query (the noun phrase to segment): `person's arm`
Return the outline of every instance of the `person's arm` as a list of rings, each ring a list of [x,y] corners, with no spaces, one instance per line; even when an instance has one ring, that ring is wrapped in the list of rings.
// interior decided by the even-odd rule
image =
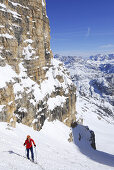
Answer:
[[[22,144],[25,146],[27,143],[27,141],[24,142],[26,143]]]
[[[30,140],[33,142],[33,143],[36,148],[36,145],[33,139]]]

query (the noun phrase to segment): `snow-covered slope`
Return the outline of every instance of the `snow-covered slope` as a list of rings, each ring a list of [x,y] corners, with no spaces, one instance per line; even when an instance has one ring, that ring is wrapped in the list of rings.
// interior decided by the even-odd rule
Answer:
[[[114,87],[113,89],[114,81],[114,55],[110,54],[105,56],[101,55],[91,56],[90,59],[86,59],[79,57],[66,56],[62,56],[56,55],[55,57],[63,62],[70,72],[70,74],[77,88],[77,97],[84,101],[90,103],[92,108],[93,108],[95,113],[97,113],[100,117],[104,117],[108,122],[108,118],[112,118],[110,120],[112,119],[112,122],[114,122],[114,97]],[[84,112],[84,110],[87,110],[85,106],[82,103],[82,112]]]
[[[114,81],[114,74],[113,76],[114,68],[114,55],[104,55],[106,56],[99,55],[95,56],[91,56],[90,59],[85,59],[80,57],[68,56],[64,56],[56,55],[55,57],[63,62],[70,72],[72,79],[76,85],[77,89],[77,100],[76,105],[77,115],[77,120],[81,122],[83,121],[83,125],[89,126],[90,129],[94,131],[95,135],[96,144],[96,148],[101,151],[113,154],[114,134],[112,134],[114,130],[114,87],[113,89]],[[108,69],[105,71],[101,70],[101,65],[108,65],[110,64],[111,66],[111,70],[113,71],[110,71],[110,67],[105,67]],[[112,142],[109,141],[112,140]]]
[[[89,137],[85,135],[84,136],[85,132],[79,125],[79,127],[74,129],[73,132],[75,145],[74,143],[70,143],[68,142],[69,134],[71,131],[71,129],[62,123],[58,121],[51,122],[45,121],[43,128],[40,132],[36,131],[35,131],[31,128],[21,124],[17,124],[16,128],[14,128],[8,127],[6,123],[0,123],[0,170],[36,170],[34,169],[43,170],[41,169],[50,170],[94,170],[92,169],[99,170],[113,170],[114,166],[114,146],[112,149],[111,154],[108,154],[104,152],[98,151],[96,151],[89,147],[89,146],[86,139]],[[25,149],[23,145],[25,138],[29,133],[36,143],[37,147],[36,146],[37,160],[38,164],[35,164],[25,158]],[[114,135],[112,130],[108,136],[109,138],[109,145],[108,149],[110,150],[111,145],[110,145],[113,141],[111,137],[110,139],[111,134],[114,138]],[[83,137],[81,141],[78,140],[78,136],[79,132]],[[106,142],[104,146],[105,148],[106,146]],[[35,161],[36,159],[36,153],[35,155]],[[100,130],[100,125],[99,127],[99,132]],[[111,125],[108,126],[111,128]]]

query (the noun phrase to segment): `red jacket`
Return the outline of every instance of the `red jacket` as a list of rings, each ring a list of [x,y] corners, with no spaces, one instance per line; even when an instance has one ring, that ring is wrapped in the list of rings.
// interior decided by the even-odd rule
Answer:
[[[30,138],[31,139],[26,139],[25,144],[24,142],[24,147],[26,145],[27,150],[28,149],[32,147],[32,142],[36,147],[34,140]]]

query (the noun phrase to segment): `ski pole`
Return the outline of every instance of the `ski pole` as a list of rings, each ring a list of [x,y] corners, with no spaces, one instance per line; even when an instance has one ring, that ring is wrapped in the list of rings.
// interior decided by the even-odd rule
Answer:
[[[37,164],[37,153],[36,148],[35,146],[35,152],[36,162]]]
[[[26,151],[26,147],[25,150],[25,157],[27,157]]]

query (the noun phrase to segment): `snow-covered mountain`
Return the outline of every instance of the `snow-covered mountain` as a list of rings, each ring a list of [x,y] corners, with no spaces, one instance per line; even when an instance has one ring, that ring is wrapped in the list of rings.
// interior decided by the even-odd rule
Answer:
[[[100,150],[104,151],[108,153],[112,153],[113,144],[114,142],[114,138],[113,140],[112,138],[113,142],[112,144],[109,139],[113,137],[113,134],[111,134],[114,130],[114,87],[113,89],[114,81],[114,74],[113,76],[114,68],[114,55],[111,54],[103,57],[102,55],[92,56],[88,59],[85,59],[81,57],[69,56],[65,56],[55,55],[55,58],[62,61],[70,72],[70,74],[77,88],[77,100],[76,104],[77,116],[77,120],[87,126],[95,132],[95,136],[96,146],[98,150]],[[111,67],[105,67],[106,71],[101,70],[101,65],[105,65],[108,66],[110,63]],[[104,58],[103,60],[100,58]],[[111,135],[110,137],[107,135]],[[108,148],[111,147],[111,149]],[[110,127],[111,124],[111,129]]]
[[[90,58],[91,60],[96,61],[102,61],[106,62],[107,60],[111,60],[110,61],[114,59],[114,54],[109,54],[105,55],[101,54],[96,54],[98,55],[90,56]]]
[[[111,116],[108,112],[104,111],[100,105],[104,105],[112,111],[113,107],[112,103],[110,100],[112,96],[108,95],[109,99],[108,100],[104,93],[101,95],[94,90],[90,90],[90,86],[89,82],[93,79],[91,78],[97,79],[101,75],[106,73],[100,71],[96,66],[100,65],[94,61],[86,60],[82,58],[72,57],[68,57],[68,61],[66,57],[65,58],[66,65],[70,71],[74,82],[77,86],[77,103],[76,101],[77,109],[77,120],[80,121],[83,119],[83,125],[78,125],[73,129],[65,125],[58,120],[51,122],[45,121],[43,127],[39,132],[32,129],[32,127],[28,127],[20,123],[16,123],[16,128],[11,127],[6,123],[0,122],[0,155],[2,155],[0,158],[0,170],[14,170],[12,169],[21,170],[36,170],[34,169],[43,170],[100,170],[114,170],[114,130],[113,112]],[[37,146],[34,150],[36,164],[26,159],[25,150],[23,144],[28,134],[33,138]],[[94,133],[88,129],[93,129],[95,133],[96,145],[96,151],[91,146],[91,133]],[[73,136],[73,142],[69,142],[71,135],[70,137],[71,131]],[[106,82],[105,77],[101,77],[105,84]],[[112,75],[111,73],[108,75]]]
[[[113,89],[114,81],[114,74],[113,76],[114,70],[114,56],[113,54],[105,55],[100,55],[92,56],[89,59],[85,59],[81,57],[69,56],[65,56],[55,55],[55,57],[63,62],[70,72],[72,79],[74,82],[77,88],[77,92],[78,100],[80,97],[84,101],[89,103],[94,110],[94,112],[108,121],[108,118],[110,122],[114,123],[114,115],[113,111],[114,101],[113,95],[114,97],[114,87]],[[88,110],[86,107],[88,107],[83,105],[82,106],[82,112]]]
[[[76,117],[75,115],[76,111],[75,107],[76,99],[76,89],[61,62],[53,59],[53,55],[50,46],[50,31],[49,20],[47,16],[46,9],[46,4],[45,0],[4,0],[0,1],[0,121],[10,123],[14,128],[17,121],[32,127],[37,130],[41,129],[46,119],[50,116],[50,120],[58,119],[70,126],[73,121],[76,121]],[[70,106],[71,103],[73,107]]]
[[[1,0],[0,5],[0,170],[33,170],[37,169],[54,170],[112,170],[114,166],[114,132],[112,129],[114,128],[113,101],[113,55],[102,57],[104,56],[93,57],[89,60],[84,60],[83,58],[71,57],[56,57],[65,63],[71,74],[73,80],[77,87],[77,103],[76,100],[76,88],[71,80],[68,72],[61,62],[54,59],[50,46],[50,31],[49,20],[46,13],[46,4],[45,0],[29,0],[25,1],[21,0]],[[37,146],[34,150],[36,164],[26,159],[26,151],[23,145],[27,135],[30,135],[34,140]],[[79,121],[83,121],[83,124],[77,124],[76,119]],[[76,104],[77,106],[77,116],[76,113]]]
[[[90,55],[90,60],[95,61],[98,65],[99,63],[99,68],[102,72],[106,73],[110,73],[108,74],[113,73],[114,73],[114,54],[105,55],[97,54],[99,55],[91,56]]]

